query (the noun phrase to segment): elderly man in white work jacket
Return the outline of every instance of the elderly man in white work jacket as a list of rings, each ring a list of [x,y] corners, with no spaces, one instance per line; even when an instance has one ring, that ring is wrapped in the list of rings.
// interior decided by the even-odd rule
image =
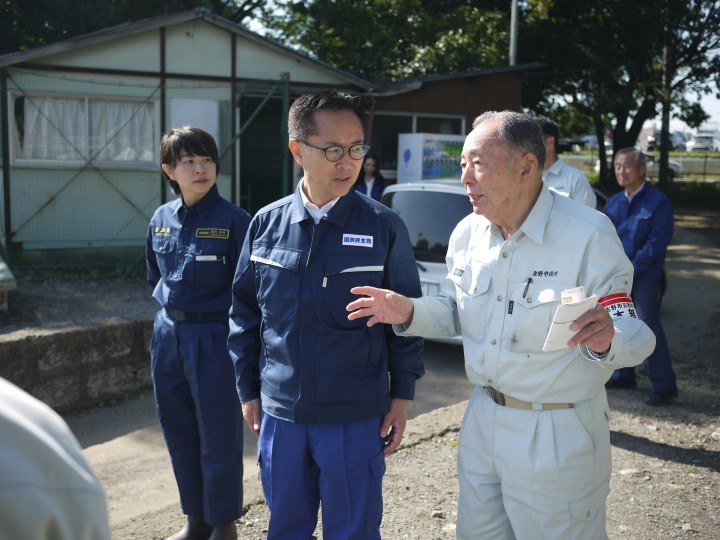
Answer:
[[[488,112],[477,118],[465,142],[461,159],[462,179],[475,212],[460,222],[451,236],[447,256],[448,273],[444,292],[437,296],[411,299],[389,290],[361,286],[352,290],[361,297],[348,305],[349,318],[369,317],[368,326],[381,322],[394,324],[396,333],[437,338],[462,334],[467,376],[476,385],[463,420],[458,456],[459,490],[457,539],[607,539],[605,506],[611,474],[610,415],[604,385],[615,368],[640,364],[652,351],[656,342],[650,329],[637,317],[630,297],[634,271],[608,218],[579,203],[550,191],[541,181],[545,152],[540,130],[531,118],[515,112]],[[543,346],[563,291],[580,286],[599,301],[570,325],[570,338],[565,347],[544,353]]]

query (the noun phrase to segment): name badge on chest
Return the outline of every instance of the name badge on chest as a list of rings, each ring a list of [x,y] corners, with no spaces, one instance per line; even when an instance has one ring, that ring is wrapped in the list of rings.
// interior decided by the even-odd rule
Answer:
[[[373,248],[373,236],[350,234],[343,234],[342,241],[342,246],[353,246]]]

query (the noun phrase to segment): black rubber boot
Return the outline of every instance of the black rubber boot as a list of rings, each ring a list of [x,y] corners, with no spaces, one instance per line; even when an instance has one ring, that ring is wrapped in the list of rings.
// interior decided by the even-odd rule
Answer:
[[[209,540],[237,540],[237,533],[235,523],[231,521],[231,523],[220,526],[213,527],[212,533],[210,536]]]
[[[179,532],[167,538],[166,540],[209,540],[210,536],[213,531],[213,527],[203,521],[203,516],[201,515],[192,516],[188,515],[186,524]]]

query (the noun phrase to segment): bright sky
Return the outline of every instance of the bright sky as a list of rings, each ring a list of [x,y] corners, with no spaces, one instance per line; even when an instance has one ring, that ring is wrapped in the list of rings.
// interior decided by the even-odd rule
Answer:
[[[708,95],[703,97],[702,102],[704,109],[711,116],[706,123],[708,128],[720,131],[720,100],[713,95]],[[694,133],[698,130],[689,128],[686,124],[678,120],[673,120],[671,117],[670,130],[673,131],[678,130],[678,131]],[[653,121],[648,121],[644,127],[652,127],[653,123],[659,130],[661,125],[661,118],[659,117]]]

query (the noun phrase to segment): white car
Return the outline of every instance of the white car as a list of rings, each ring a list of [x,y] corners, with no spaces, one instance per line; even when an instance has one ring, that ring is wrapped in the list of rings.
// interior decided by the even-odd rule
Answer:
[[[691,138],[687,145],[687,150],[697,152],[714,152],[720,150],[720,136],[709,133],[701,133],[703,134],[698,134]]]
[[[457,180],[434,180],[390,185],[383,192],[381,202],[398,213],[407,227],[419,272],[423,296],[437,294],[447,274],[445,259],[450,236],[458,222],[473,211],[464,186]],[[601,211],[608,197],[594,187],[597,198],[597,208]],[[455,344],[461,344],[461,337],[433,340]]]
[[[406,225],[414,252],[419,272],[423,296],[436,294],[447,273],[445,259],[450,235],[459,221],[472,212],[472,207],[464,187],[458,180],[439,180],[394,184],[386,187],[380,201],[397,213]],[[432,340],[462,346],[461,336],[451,338]]]
[[[447,273],[445,259],[450,235],[458,222],[472,212],[472,207],[464,187],[456,180],[438,180],[396,184],[386,187],[380,201],[396,212],[403,220],[408,230],[419,270],[423,295],[433,295],[439,291],[440,285]]]

